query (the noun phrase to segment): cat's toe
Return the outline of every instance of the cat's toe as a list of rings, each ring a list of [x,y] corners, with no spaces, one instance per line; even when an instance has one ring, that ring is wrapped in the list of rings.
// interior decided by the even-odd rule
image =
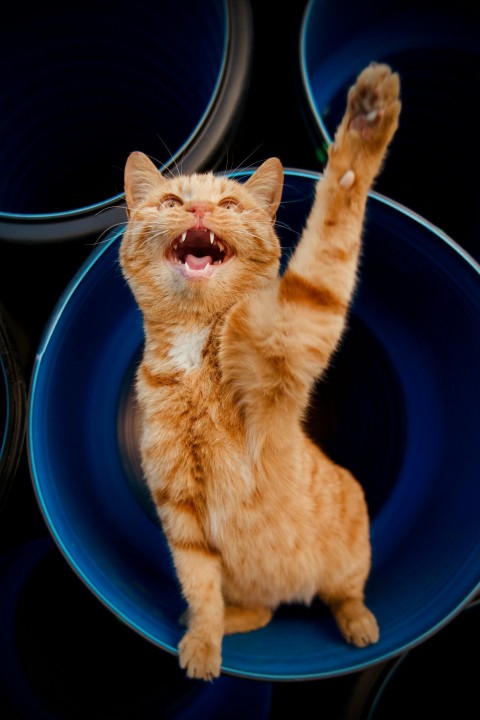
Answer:
[[[220,647],[210,640],[194,634],[187,632],[181,641],[178,646],[180,667],[186,670],[187,676],[194,679],[212,680],[220,675],[221,659]]]
[[[365,647],[371,644],[376,643],[379,639],[379,629],[378,624],[374,615],[365,605],[361,600],[349,599],[335,605],[333,609],[338,626],[342,634],[346,641],[358,647]]]
[[[376,643],[379,639],[379,630],[377,622],[373,614],[366,607],[364,611],[353,617],[348,618],[341,629],[346,641],[358,647],[364,647]]]

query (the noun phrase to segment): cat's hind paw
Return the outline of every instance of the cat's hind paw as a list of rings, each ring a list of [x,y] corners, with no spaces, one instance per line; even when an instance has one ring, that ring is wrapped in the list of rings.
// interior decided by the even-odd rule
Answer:
[[[352,600],[348,600],[334,608],[334,613],[340,630],[346,641],[358,647],[364,647],[376,643],[379,639],[379,628],[375,617],[371,611],[360,601]]]
[[[188,630],[178,645],[180,667],[186,671],[188,677],[194,679],[212,680],[220,675],[221,659],[221,650],[219,646],[209,639]]]

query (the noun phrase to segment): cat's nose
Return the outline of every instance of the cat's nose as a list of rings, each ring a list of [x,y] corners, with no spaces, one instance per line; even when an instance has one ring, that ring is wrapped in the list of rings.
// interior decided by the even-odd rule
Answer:
[[[197,224],[200,225],[202,220],[205,215],[212,210],[213,204],[207,201],[203,201],[201,202],[193,202],[187,205],[185,209],[194,214],[197,218]]]

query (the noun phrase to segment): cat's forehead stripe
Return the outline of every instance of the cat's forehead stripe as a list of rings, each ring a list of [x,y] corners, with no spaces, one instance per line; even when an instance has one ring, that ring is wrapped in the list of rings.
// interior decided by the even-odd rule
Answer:
[[[198,197],[198,193],[222,196],[223,194],[235,192],[236,184],[227,178],[216,176],[212,173],[206,173],[204,174],[195,174],[178,178],[174,180],[178,193],[187,201]]]

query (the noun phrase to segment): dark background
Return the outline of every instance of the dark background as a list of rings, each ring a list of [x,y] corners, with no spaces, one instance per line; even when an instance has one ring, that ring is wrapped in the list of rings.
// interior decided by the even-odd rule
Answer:
[[[15,609],[8,606],[9,595],[4,595],[4,613],[10,611],[14,627],[2,628],[0,639],[4,641],[0,667],[4,681],[0,688],[0,719],[11,720],[43,717],[58,720],[74,718],[138,718],[163,716],[158,704],[167,698],[172,699],[193,692],[177,669],[176,658],[169,658],[125,627],[91,596],[54,547],[32,491],[25,443],[13,482],[3,506],[0,525],[1,570],[26,547],[36,548],[42,557]],[[322,167],[317,150],[323,145],[313,126],[303,93],[299,67],[299,36],[306,0],[287,3],[285,8],[278,3],[252,0],[254,33],[252,71],[237,128],[226,153],[226,169],[254,166],[272,155],[279,157],[285,166],[320,171]],[[0,246],[0,278],[6,330],[22,371],[17,383],[27,391],[37,344],[56,302],[74,274],[91,251],[91,243],[71,244],[66,247],[18,248]],[[368,677],[356,675],[301,683],[277,683],[273,688],[271,718],[309,716],[342,720],[356,701],[359,719],[362,700],[383,669],[379,668]],[[14,676],[16,663],[27,678],[37,702],[29,715],[14,707],[5,686]],[[15,643],[15,656],[7,654],[8,638]]]

